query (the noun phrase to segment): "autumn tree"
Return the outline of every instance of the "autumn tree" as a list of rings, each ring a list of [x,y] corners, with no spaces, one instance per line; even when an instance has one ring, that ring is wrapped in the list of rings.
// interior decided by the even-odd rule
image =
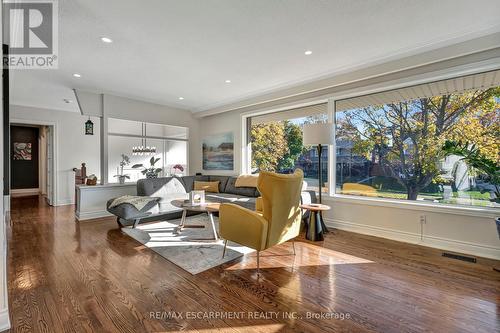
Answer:
[[[288,145],[285,134],[285,127],[283,122],[270,122],[268,123],[258,124],[252,125],[251,130],[252,165],[252,168],[255,168],[259,170],[272,171],[277,171],[279,162],[285,155],[288,151]]]
[[[287,150],[282,158],[278,161],[278,170],[291,169],[295,167],[295,162],[303,152],[303,137],[302,130],[299,125],[293,123],[290,121],[287,120],[283,121],[285,141],[287,142]]]
[[[373,106],[346,111],[338,124],[337,136],[353,141],[355,151],[380,165],[383,175],[393,178],[406,189],[408,200],[416,200],[419,192],[431,183],[440,173],[438,162],[443,156],[441,148],[445,140],[461,138],[475,144],[483,154],[496,160],[499,158],[499,136],[500,88],[493,88],[485,90],[423,98],[410,101]]]

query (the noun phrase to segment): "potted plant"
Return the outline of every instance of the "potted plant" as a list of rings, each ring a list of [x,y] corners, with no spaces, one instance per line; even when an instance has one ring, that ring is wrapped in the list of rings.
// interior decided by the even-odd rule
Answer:
[[[184,172],[184,168],[181,164],[177,164],[173,166],[172,167],[173,170],[172,175],[175,176],[182,176],[182,172]]]
[[[460,141],[451,141],[447,140],[442,148],[445,153],[445,156],[456,155],[462,157],[462,160],[470,167],[477,171],[486,175],[489,182],[492,186],[490,193],[492,194],[490,200],[497,203],[500,203],[500,168],[497,162],[484,156],[474,144],[467,143],[463,143]],[[500,218],[496,217],[496,225],[499,238],[500,238]]]
[[[124,166],[128,165],[130,164],[130,160],[128,156],[124,154],[121,154],[122,160],[119,164],[119,173],[113,177],[118,177],[118,179],[120,184],[124,184],[126,179],[130,179],[130,177],[128,174],[124,174]]]
[[[161,159],[159,158],[155,158],[153,155],[150,160],[150,167],[146,168],[143,164],[136,164],[131,167],[134,168],[144,168],[141,172],[142,174],[146,176],[146,178],[157,178],[159,173],[162,171],[162,168],[155,168],[155,164]]]

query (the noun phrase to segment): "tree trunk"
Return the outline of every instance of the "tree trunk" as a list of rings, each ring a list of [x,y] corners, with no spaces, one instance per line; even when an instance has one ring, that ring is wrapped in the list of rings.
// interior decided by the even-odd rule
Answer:
[[[416,186],[408,186],[407,189],[407,199],[410,200],[417,200],[417,199],[419,192],[419,188]]]

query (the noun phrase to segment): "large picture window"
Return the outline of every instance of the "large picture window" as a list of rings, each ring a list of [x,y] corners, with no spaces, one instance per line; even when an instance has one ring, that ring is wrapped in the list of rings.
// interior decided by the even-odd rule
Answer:
[[[323,150],[321,161],[319,161],[316,147],[303,146],[302,129],[305,124],[328,122],[327,107],[326,103],[301,108],[257,116],[250,118],[250,124],[248,136],[251,148],[251,170],[255,173],[262,170],[283,173],[290,173],[297,168],[302,169],[309,189],[319,191],[319,183],[318,164],[321,165],[323,182],[322,187],[323,192],[328,192],[328,149]]]
[[[500,72],[489,72],[396,90],[337,101],[335,117],[336,126],[335,193],[362,196],[423,201],[449,204],[499,207],[494,195],[498,188],[494,176],[472,166],[461,156],[447,155],[443,147],[447,141],[460,144],[462,150],[475,153],[480,158],[498,165],[500,161]]]

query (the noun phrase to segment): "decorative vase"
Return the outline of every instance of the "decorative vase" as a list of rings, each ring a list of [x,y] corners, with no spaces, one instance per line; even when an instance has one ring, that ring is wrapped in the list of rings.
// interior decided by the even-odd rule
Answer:
[[[119,184],[125,184],[126,178],[125,176],[118,176]]]
[[[146,172],[146,178],[149,179],[153,179],[158,178],[158,174],[155,172]]]

